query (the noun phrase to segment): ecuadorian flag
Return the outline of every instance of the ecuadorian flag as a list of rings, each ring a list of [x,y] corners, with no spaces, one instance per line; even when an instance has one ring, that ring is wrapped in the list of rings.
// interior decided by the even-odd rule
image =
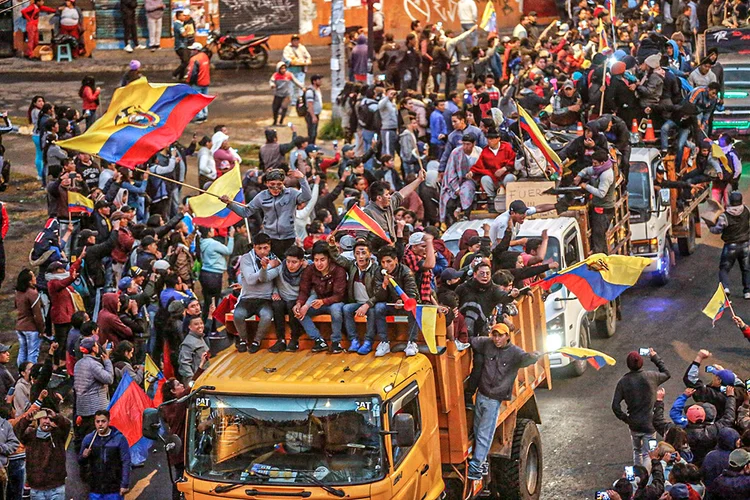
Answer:
[[[416,322],[422,333],[424,339],[431,353],[437,354],[437,348],[435,331],[437,319],[438,307],[433,305],[417,305],[414,314]]]
[[[729,300],[724,290],[723,286],[720,282],[716,291],[709,302],[702,311],[707,316],[712,319],[712,323],[715,327],[715,322],[722,317],[724,310],[730,307]]]
[[[616,255],[609,256],[601,253],[592,255],[580,263],[562,270],[537,283],[544,289],[549,290],[554,284],[559,283],[565,286],[577,297],[584,309],[591,311],[602,305],[614,300],[628,288],[636,283],[643,270],[650,262],[648,258]]]
[[[151,84],[143,77],[126,86],[116,89],[107,112],[80,136],[58,142],[61,147],[91,154],[122,166],[132,167],[145,162],[161,149],[178,139],[186,126],[200,110],[206,107],[215,97],[201,94],[186,84]]]
[[[68,212],[72,215],[76,214],[81,215],[85,214],[92,215],[94,208],[94,202],[89,198],[77,192],[71,191],[67,191]]]
[[[189,199],[189,205],[194,213],[193,224],[204,227],[225,228],[232,226],[241,220],[241,217],[229,209],[218,197],[225,195],[237,203],[244,204],[244,196],[239,165],[238,163],[233,168],[213,182],[209,187],[208,192]]]
[[[519,127],[530,136],[532,143],[540,149],[548,163],[552,167],[556,173],[561,174],[563,168],[562,161],[556,152],[549,145],[543,133],[530,115],[525,111],[523,107],[517,104],[519,116]]]
[[[602,352],[593,349],[572,347],[564,347],[555,351],[573,360],[585,360],[598,371],[601,368],[606,365],[614,366],[617,363],[615,359]]]

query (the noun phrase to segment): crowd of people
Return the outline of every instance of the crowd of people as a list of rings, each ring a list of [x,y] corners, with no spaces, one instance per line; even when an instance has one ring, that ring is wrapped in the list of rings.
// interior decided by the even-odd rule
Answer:
[[[313,340],[312,352],[391,355],[387,315],[404,314],[404,302],[390,282],[394,280],[410,300],[438,306],[446,316],[447,336],[459,351],[474,349],[474,363],[465,398],[475,409],[475,449],[468,476],[481,479],[501,402],[510,398],[510,384],[517,368],[537,361],[540,353],[525,353],[508,343],[517,312],[516,301],[529,286],[560,265],[546,259],[548,238],[517,238],[523,219],[540,212],[566,209],[560,203],[528,206],[520,199],[504,205],[504,185],[523,177],[547,178],[555,170],[518,120],[525,111],[542,130],[568,134],[559,158],[573,161],[558,180],[591,197],[591,249],[606,252],[606,232],[613,215],[616,175],[627,183],[632,121],[651,120],[661,132],[661,149],[682,158],[684,145],[696,147],[698,168],[680,181],[689,186],[709,182],[735,188],[740,172],[713,159],[711,117],[722,98],[723,78],[716,52],[695,63],[695,30],[685,33],[681,21],[660,13],[660,7],[682,7],[651,2],[629,9],[613,25],[607,8],[581,0],[562,20],[539,30],[534,13],[524,16],[509,37],[493,36],[479,44],[476,12],[460,0],[462,34],[414,21],[403,45],[385,32],[376,51],[380,76],[375,85],[367,85],[361,59],[368,38],[354,32],[350,80],[336,102],[343,112],[345,143],[327,158],[315,143],[322,106],[321,75],[305,76],[312,58],[294,36],[271,78],[273,126],[282,125],[291,102],[306,120],[307,134],[282,144],[274,127],[267,128],[256,166],[242,173],[245,205],[221,198],[241,220],[231,227],[197,227],[181,187],[194,160],[202,189],[242,164],[227,127],[217,123],[212,134],[167,146],[138,169],[123,168],[59,146],[57,141],[77,135],[95,123],[100,90],[89,77],[81,85],[82,111],[34,96],[29,107],[38,176],[47,195],[47,222],[35,238],[28,265],[15,280],[19,357],[11,362],[7,346],[0,345],[0,364],[17,364],[18,380],[6,368],[0,374],[0,461],[7,462],[7,498],[21,498],[25,475],[34,499],[61,499],[65,481],[64,438],[72,427],[75,448],[93,498],[124,494],[129,486],[130,460],[122,434],[109,425],[109,399],[124,374],[143,385],[146,354],[156,361],[165,377],[164,400],[182,395],[210,363],[210,344],[224,335],[218,306],[234,297],[234,344],[240,353],[256,354],[273,328],[271,352],[298,351],[302,334]],[[674,403],[669,422],[663,417],[663,394],[655,389],[670,376],[656,353],[649,353],[660,372],[643,371],[639,353],[628,357],[630,372],[618,387],[613,410],[630,427],[635,449],[634,478],[617,481],[610,498],[659,498],[668,480],[672,499],[705,489],[710,498],[734,498],[750,477],[750,456],[739,433],[749,425],[734,410],[749,407],[747,392],[720,366],[710,386],[702,383],[696,373],[708,353],[702,352],[686,374],[687,395]],[[176,22],[177,79],[191,78],[193,65],[210,64],[191,36],[188,15],[179,14]],[[440,237],[447,227],[483,207],[497,215],[478,231],[465,230],[455,256]],[[378,224],[388,239],[366,232],[336,231],[343,214],[356,205]],[[418,355],[418,330],[413,316],[407,314],[410,332],[404,355]],[[738,26],[748,16],[739,0],[724,10]],[[313,317],[330,314],[330,337],[325,339]],[[140,77],[140,65],[131,63],[124,86]],[[93,210],[79,210],[78,195],[92,200]],[[656,430],[665,437],[652,451],[647,448]],[[185,415],[175,410],[168,420],[177,428]],[[72,401],[73,419],[62,416],[63,403]],[[696,10],[692,1],[680,13],[691,17]],[[682,414],[687,396],[698,403]],[[726,156],[732,156],[731,139],[725,139]],[[357,322],[365,321],[365,335],[360,337]],[[698,468],[709,463],[712,476]]]

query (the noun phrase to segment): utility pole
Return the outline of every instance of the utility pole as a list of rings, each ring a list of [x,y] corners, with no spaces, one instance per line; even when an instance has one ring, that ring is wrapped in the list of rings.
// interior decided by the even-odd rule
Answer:
[[[341,110],[336,104],[336,100],[343,89],[346,81],[344,35],[345,37],[344,0],[333,0],[331,3],[332,7],[331,14],[331,36],[332,40],[331,47],[331,94],[332,110],[334,118],[341,117]]]
[[[373,71],[374,67],[374,33],[373,29],[374,19],[374,4],[375,0],[366,0],[367,4],[367,33],[368,55],[367,81],[368,85],[372,85],[374,81]]]

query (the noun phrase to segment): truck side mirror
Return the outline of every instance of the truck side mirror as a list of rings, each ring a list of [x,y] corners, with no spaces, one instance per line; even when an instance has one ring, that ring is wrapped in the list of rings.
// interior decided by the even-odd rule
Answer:
[[[409,414],[398,414],[394,416],[393,425],[393,430],[395,433],[396,446],[404,448],[413,446],[415,442],[415,425],[413,416]]]
[[[670,201],[670,189],[660,189],[659,192],[660,200],[663,207],[667,207],[669,205]]]
[[[159,440],[159,432],[161,425],[161,421],[158,409],[152,408],[148,408],[143,411],[142,426],[142,435],[148,439],[155,440]]]
[[[550,293],[555,293],[559,291],[563,288],[563,285],[560,283],[554,283],[550,288]]]
[[[175,434],[169,434],[165,439],[165,449],[171,458],[177,458],[181,456],[183,449],[183,444],[181,438]]]

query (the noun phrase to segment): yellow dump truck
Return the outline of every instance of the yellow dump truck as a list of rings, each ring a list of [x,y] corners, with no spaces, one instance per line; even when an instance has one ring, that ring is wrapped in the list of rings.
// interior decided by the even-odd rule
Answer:
[[[266,350],[274,339],[269,338],[257,354],[239,353],[232,346],[217,356],[195,384],[187,414],[186,435],[184,439],[185,475],[178,485],[186,499],[247,498],[336,498],[393,500],[464,499],[490,494],[502,499],[539,499],[542,482],[542,446],[537,424],[541,423],[534,393],[536,387],[551,380],[547,358],[519,371],[512,400],[502,406],[490,460],[490,472],[483,482],[467,480],[468,460],[471,454],[473,413],[464,403],[464,384],[471,372],[472,350],[457,352],[454,342],[446,342],[444,317],[439,315],[435,332],[440,354],[431,354],[425,349],[411,358],[403,354],[407,332],[406,316],[388,317],[394,353],[378,358],[371,355],[311,353],[312,341],[302,338],[299,351],[274,354]],[[512,342],[527,351],[544,350],[545,328],[544,302],[539,288],[521,301]],[[159,417],[153,414],[144,415],[144,434],[154,439]],[[314,318],[325,337],[330,331],[330,316]],[[251,317],[248,329],[253,332],[256,324]],[[229,314],[227,328],[234,328]]]

